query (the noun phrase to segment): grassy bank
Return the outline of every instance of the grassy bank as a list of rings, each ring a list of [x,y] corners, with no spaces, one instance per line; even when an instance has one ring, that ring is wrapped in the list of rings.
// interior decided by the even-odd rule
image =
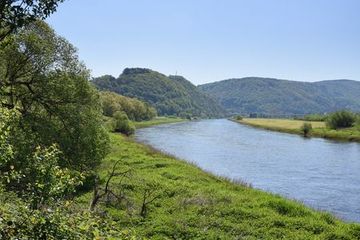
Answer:
[[[134,124],[137,129],[157,125],[169,123],[173,123],[186,121],[188,120],[176,117],[157,117],[153,119],[148,121],[134,122]]]
[[[285,119],[278,119],[256,118],[245,118],[241,120],[236,120],[236,122],[264,129],[276,131],[289,133],[302,135],[303,134],[300,128],[304,122],[311,123],[313,128],[309,136],[315,137],[319,137],[337,140],[350,141],[360,141],[360,131],[354,127],[350,128],[335,130],[327,129],[324,122],[314,121],[308,121]]]
[[[106,203],[100,203],[106,209],[106,213],[115,218],[127,233],[135,235],[141,238],[160,239],[356,239],[360,234],[360,226],[356,224],[345,224],[329,214],[315,211],[306,207],[299,203],[274,195],[250,188],[244,185],[234,183],[228,180],[211,175],[190,164],[161,153],[149,147],[135,142],[131,139],[118,134],[111,134],[111,152],[104,161],[99,171],[102,181],[105,181],[115,162],[120,161],[117,167],[117,172],[131,171],[126,177],[119,175],[113,178],[110,185],[111,190],[121,195],[121,200],[113,199]],[[89,193],[78,199],[83,206],[87,207],[92,194]],[[145,196],[147,203],[145,214],[141,214],[142,205]]]

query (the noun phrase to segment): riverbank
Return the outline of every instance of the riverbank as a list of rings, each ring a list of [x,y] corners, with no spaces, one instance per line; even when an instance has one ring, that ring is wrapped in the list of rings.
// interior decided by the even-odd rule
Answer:
[[[172,123],[182,122],[187,121],[186,119],[175,117],[157,117],[153,119],[148,121],[134,122],[133,122],[136,128],[136,129],[145,128],[143,127],[148,127],[156,125]]]
[[[109,204],[102,203],[106,212],[124,228],[124,232],[128,232],[141,238],[162,239],[233,239],[238,238],[259,239],[354,239],[359,236],[360,228],[359,224],[347,224],[326,213],[316,211],[294,201],[287,200],[282,197],[251,188],[246,185],[230,181],[207,173],[195,166],[162,153],[119,134],[110,134],[111,140],[111,152],[106,158],[99,169],[99,173],[104,183],[115,162],[120,161],[117,166],[117,172],[131,171],[127,177],[120,175],[113,177],[109,188],[114,192],[121,193],[122,201]],[[88,193],[79,199],[84,206],[88,206],[92,193]],[[147,205],[145,214],[141,214],[145,196]]]
[[[360,131],[355,128],[350,128],[337,130],[333,130],[326,128],[325,123],[317,121],[308,121],[285,119],[278,119],[256,118],[244,118],[241,120],[232,120],[236,122],[254,127],[275,131],[289,133],[294,134],[303,135],[302,130],[301,132],[300,128],[304,122],[311,123],[313,128],[309,136],[314,137],[318,137],[337,140],[346,141],[353,141],[360,142]]]

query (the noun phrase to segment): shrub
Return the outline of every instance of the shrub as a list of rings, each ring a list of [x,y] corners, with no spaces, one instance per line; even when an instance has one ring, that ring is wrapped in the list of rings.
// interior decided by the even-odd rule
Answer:
[[[0,239],[66,239],[70,240],[83,239],[137,239],[133,231],[124,229],[119,223],[109,216],[103,216],[98,213],[91,213],[77,208],[73,202],[69,201],[60,202],[51,206],[52,207],[33,210],[28,207],[26,202],[19,198],[14,194],[10,192],[3,192],[0,186]]]
[[[335,113],[330,114],[328,118],[326,120],[326,124],[330,129],[334,129],[351,127],[353,126],[356,120],[356,115],[353,113],[348,111],[342,110],[344,111],[333,112]]]
[[[238,121],[243,120],[243,117],[241,115],[237,115],[234,117],[236,121],[237,119]]]
[[[302,132],[304,137],[307,137],[312,130],[312,124],[310,123],[305,122],[304,124],[303,122],[303,124],[300,129],[301,129],[301,133]]]
[[[60,160],[61,153],[56,144],[46,147],[37,146],[30,154],[24,157],[30,164],[25,167],[17,163],[16,155],[14,153],[14,147],[9,140],[11,133],[11,122],[20,115],[13,110],[0,109],[0,185],[6,190],[11,190],[28,201],[33,208],[37,208],[40,206],[72,194],[75,190],[75,187],[81,184],[82,177],[80,172],[63,167],[60,167]]]
[[[100,97],[102,105],[103,114],[108,117],[112,117],[118,111],[123,111],[127,115],[130,120],[137,121],[149,120],[157,116],[156,110],[147,103],[139,100],[135,98],[126,97],[112,92],[100,92]]]
[[[356,120],[354,126],[355,124],[356,129],[360,131],[360,114],[357,114],[356,116]]]
[[[135,128],[131,121],[128,118],[125,112],[117,112],[115,113],[114,114],[114,129],[116,132],[120,132],[128,136],[134,133],[135,132]]]

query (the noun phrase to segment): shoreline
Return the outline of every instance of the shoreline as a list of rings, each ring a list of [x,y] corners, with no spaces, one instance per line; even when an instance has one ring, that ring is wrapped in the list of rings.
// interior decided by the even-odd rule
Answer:
[[[149,145],[138,142],[133,138],[119,134],[111,133],[111,152],[104,160],[99,170],[99,175],[106,176],[109,168],[118,160],[122,160],[119,169],[132,168],[133,172],[131,178],[122,183],[128,189],[126,197],[134,200],[134,205],[131,209],[115,208],[110,207],[105,209],[114,217],[119,217],[125,229],[138,233],[139,237],[160,239],[169,238],[175,238],[192,239],[196,238],[209,239],[217,238],[228,239],[233,239],[240,236],[251,239],[312,239],[316,238],[325,239],[352,239],[360,228],[359,224],[344,221],[329,213],[317,210],[295,200],[254,188],[242,182],[215,175],[203,170],[196,165],[157,150]],[[148,185],[156,187],[156,192],[160,197],[150,205],[147,219],[138,216],[138,203],[142,197],[142,189]],[[115,177],[113,181],[118,182],[119,178]],[[149,122],[146,126],[152,126]]]
[[[178,233],[179,230],[189,238],[197,236],[220,236],[231,239],[243,232],[247,237],[273,239],[283,237],[292,239],[321,237],[325,238],[330,235],[337,236],[350,236],[352,227],[359,227],[358,223],[347,222],[330,213],[314,209],[294,199],[289,199],[280,195],[253,188],[244,183],[218,176],[203,170],[196,165],[187,162],[153,148],[134,139],[117,134],[111,134],[113,149],[111,153],[104,162],[104,166],[110,166],[114,159],[126,159],[126,166],[132,166],[135,174],[134,178],[141,177],[141,183],[132,188],[139,189],[144,182],[155,182],[161,197],[149,211],[149,219],[143,219],[141,225],[125,225],[149,238],[165,238]],[[181,230],[176,227],[172,229],[179,221],[190,225]],[[168,229],[166,234],[156,231],[159,227]],[[124,214],[122,210],[113,210],[115,215]],[[313,232],[313,228],[322,230],[318,233]],[[176,215],[168,214],[169,211],[175,211]],[[135,191],[134,196],[138,197],[139,193]],[[203,228],[207,228],[208,232],[203,232]],[[215,221],[217,226],[211,227]],[[191,233],[192,232],[196,235],[186,235]],[[133,184],[132,181],[125,184]],[[168,192],[172,192],[170,198]],[[162,219],[159,223],[156,219]],[[101,171],[105,172],[106,168]]]
[[[136,129],[139,129],[154,126],[164,124],[174,123],[183,122],[189,121],[189,120],[177,117],[156,117],[156,118],[146,121],[135,122],[135,120],[133,123]]]
[[[311,132],[308,137],[313,137],[326,139],[339,141],[346,142],[360,142],[360,130],[358,134],[359,135],[353,135],[349,132],[346,131],[348,130],[332,130],[324,128],[313,128]],[[280,132],[282,133],[295,134],[300,136],[304,136],[300,129],[292,129],[280,127],[270,126],[259,124],[247,122],[243,120],[227,119],[236,123],[237,123],[256,128],[261,129],[272,131]]]

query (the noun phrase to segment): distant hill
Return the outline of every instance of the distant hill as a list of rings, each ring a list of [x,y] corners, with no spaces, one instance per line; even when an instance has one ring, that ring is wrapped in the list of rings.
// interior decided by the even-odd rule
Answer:
[[[248,78],[230,79],[198,86],[199,89],[218,100],[221,106],[231,113],[252,113],[275,114],[297,114],[320,113],[330,112],[342,109],[347,109],[360,112],[360,82],[349,80],[336,80],[313,82],[301,82],[275,79],[269,78],[247,77]]]
[[[126,68],[118,78],[108,75],[93,79],[93,83],[98,89],[112,91],[125,96],[138,98],[149,103],[156,108],[159,115],[176,115],[184,117],[219,117],[224,116],[225,112],[216,101],[211,98],[204,93],[198,90],[196,86],[181,76],[167,76],[158,72],[142,68]]]

